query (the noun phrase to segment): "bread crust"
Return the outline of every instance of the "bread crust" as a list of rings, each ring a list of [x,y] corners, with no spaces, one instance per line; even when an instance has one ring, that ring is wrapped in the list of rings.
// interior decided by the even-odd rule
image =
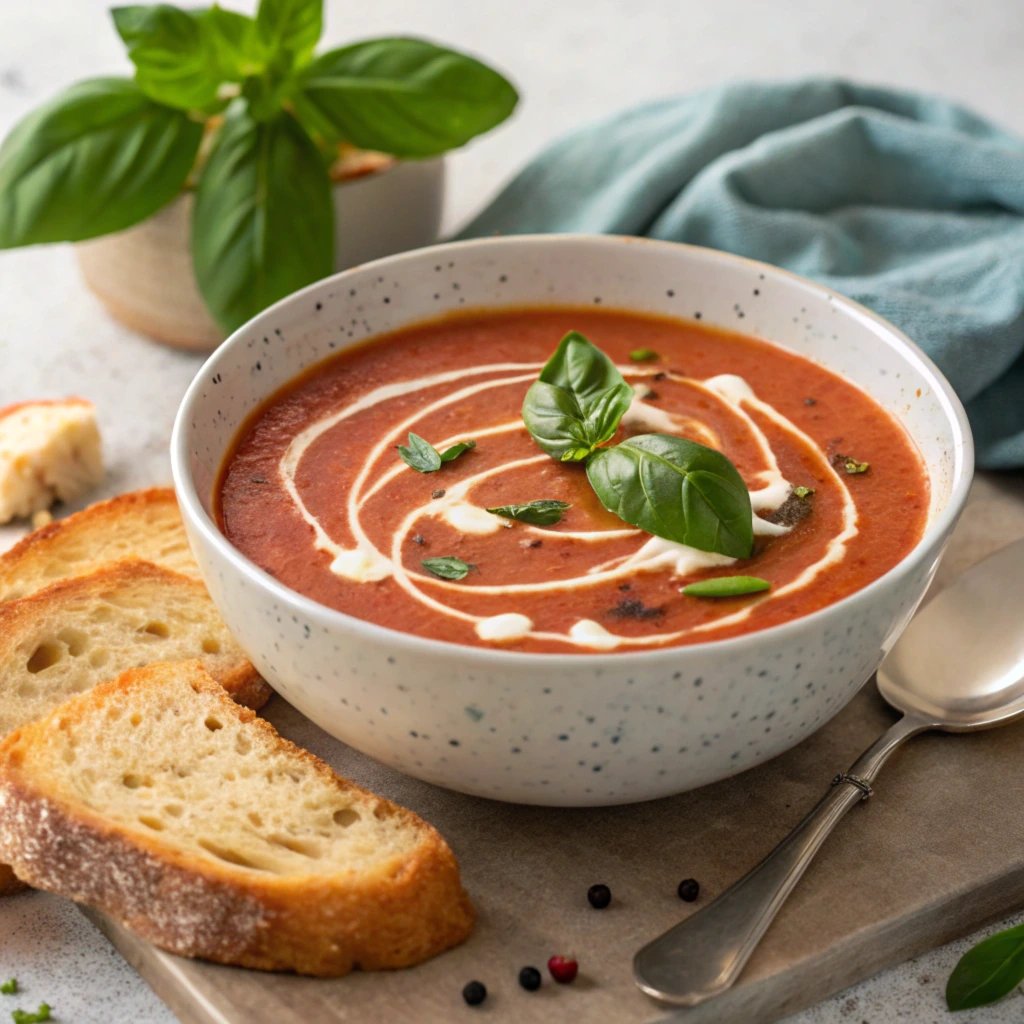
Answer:
[[[49,607],[78,598],[117,592],[121,588],[137,584],[147,584],[159,587],[171,581],[176,587],[192,591],[206,602],[210,600],[204,584],[198,580],[143,560],[124,560],[89,574],[61,580],[27,597],[0,605],[0,665],[10,655],[24,633]],[[237,701],[255,709],[260,709],[273,691],[247,659],[240,657],[236,662],[218,671],[214,677]]]
[[[32,574],[55,551],[59,554],[61,545],[72,538],[86,539],[91,535],[101,537],[117,532],[126,517],[137,518],[148,510],[173,512],[181,521],[174,489],[165,487],[139,490],[119,495],[111,499],[95,503],[80,511],[31,532],[0,556],[0,601],[9,600],[5,595],[24,577]],[[90,564],[94,572],[97,559],[83,559],[83,564]],[[199,579],[198,566],[194,566],[194,570],[186,574]],[[184,566],[178,566],[176,571],[183,571]],[[29,596],[39,589],[20,596]],[[75,578],[66,575],[63,579]]]
[[[150,833],[119,826],[61,794],[47,792],[45,782],[24,768],[27,752],[63,719],[75,724],[95,713],[112,693],[147,685],[147,669],[133,670],[66,703],[49,717],[15,731],[0,746],[0,857],[13,865],[18,877],[34,887],[52,891],[100,909],[154,944],[175,954],[265,970],[287,970],[315,976],[341,976],[355,967],[370,970],[411,966],[463,941],[471,931],[474,915],[451,850],[436,831],[416,815],[337,776],[324,762],[279,736],[270,724],[232,702],[196,663],[182,663],[175,668],[189,673],[192,690],[212,694],[224,712],[252,725],[289,756],[294,757],[377,816],[397,816],[420,837],[409,855],[397,855],[353,880],[344,875],[277,875],[243,868],[177,849]]]

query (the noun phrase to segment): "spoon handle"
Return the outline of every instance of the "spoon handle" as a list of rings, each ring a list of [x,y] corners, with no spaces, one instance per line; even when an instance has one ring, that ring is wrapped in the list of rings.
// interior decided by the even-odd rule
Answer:
[[[871,785],[887,758],[908,738],[936,724],[907,715],[891,727],[844,773],[836,776],[823,799],[774,851],[749,873],[709,904],[641,949],[634,958],[634,977],[638,986],[650,996],[678,1005],[694,1006],[732,986],[763,935],[826,838],[850,808],[871,794]]]

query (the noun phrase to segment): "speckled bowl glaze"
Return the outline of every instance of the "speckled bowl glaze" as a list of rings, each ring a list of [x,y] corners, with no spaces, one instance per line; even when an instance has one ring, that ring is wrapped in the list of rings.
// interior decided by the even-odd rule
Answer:
[[[666,243],[592,236],[521,236],[444,245],[388,258],[329,278],[276,304],[229,338],[204,366],[182,402],[172,441],[173,473],[188,535],[214,600],[240,644],[279,693],[329,733],[401,771],[452,789],[507,801],[572,806],[625,803],[678,793],[750,768],[801,741],[842,708],[865,682],[916,610],[966,500],[973,468],[972,438],[961,404],[931,361],[895,328],[856,304],[787,272],[715,251]],[[690,318],[763,337],[817,360],[861,386],[902,420],[923,453],[933,483],[929,525],[920,543],[897,567],[862,590],[822,611],[767,630],[726,640],[646,652],[540,655],[466,647],[397,632],[346,616],[295,593],[255,566],[228,543],[211,517],[213,490],[221,463],[245,416],[308,366],[356,342],[453,310],[523,305],[590,304]]]

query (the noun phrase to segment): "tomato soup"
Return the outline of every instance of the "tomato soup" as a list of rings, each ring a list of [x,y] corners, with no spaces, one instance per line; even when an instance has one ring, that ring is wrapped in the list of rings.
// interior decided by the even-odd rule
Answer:
[[[860,589],[897,564],[923,536],[929,504],[929,483],[922,459],[902,425],[863,391],[818,364],[772,344],[692,323],[613,311],[549,308],[458,315],[418,325],[341,352],[281,390],[249,419],[223,469],[217,509],[222,530],[239,550],[290,588],[350,615],[407,633],[457,643],[527,652],[618,652],[718,640],[763,629],[811,613]],[[638,530],[602,507],[582,465],[556,461],[537,446],[520,416],[525,395],[564,334],[578,330],[613,361],[635,394],[612,441],[643,434],[673,434],[719,450],[731,460],[749,489],[754,528],[753,554],[741,560],[687,546]],[[686,584],[725,574],[760,577],[770,585],[763,593],[703,599],[681,593]],[[399,456],[411,431],[441,452],[470,439],[476,444],[430,472],[418,472]],[[567,503],[559,521],[545,526],[501,517],[486,509],[541,500]],[[438,558],[468,567],[462,578],[441,578],[423,566]]]

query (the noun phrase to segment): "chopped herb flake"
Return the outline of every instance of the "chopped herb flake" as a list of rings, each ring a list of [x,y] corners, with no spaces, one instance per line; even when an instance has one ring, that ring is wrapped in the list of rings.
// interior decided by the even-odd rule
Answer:
[[[12,1017],[15,1024],[42,1024],[51,1020],[51,1009],[48,1004],[42,1003],[34,1013],[18,1009],[12,1011]]]
[[[770,589],[770,583],[762,578],[743,576],[724,576],[697,582],[682,588],[681,592],[688,596],[711,598],[740,596],[764,591]]]
[[[641,600],[634,598],[625,598],[620,601],[619,605],[607,612],[610,616],[618,618],[630,618],[642,621],[662,617],[665,613],[664,607],[646,607]]]
[[[527,503],[487,508],[488,512],[507,519],[515,520],[534,525],[552,525],[558,523],[562,517],[563,511],[569,508],[570,504],[562,501],[542,499]]]
[[[470,571],[476,568],[474,564],[467,563],[453,556],[442,556],[421,561],[423,567],[436,577],[447,580],[460,580],[466,577]]]
[[[16,978],[12,978],[0,985],[0,994],[9,995],[17,993],[18,989],[18,983]]]
[[[791,493],[798,499],[807,499],[815,493],[815,489],[804,486],[796,486]]]
[[[660,358],[659,354],[653,350],[648,348],[640,348],[630,352],[629,357],[632,362],[646,362],[655,361]]]
[[[861,474],[866,472],[870,469],[870,464],[866,462],[858,462],[853,459],[847,459],[844,464],[844,468],[848,474]]]

